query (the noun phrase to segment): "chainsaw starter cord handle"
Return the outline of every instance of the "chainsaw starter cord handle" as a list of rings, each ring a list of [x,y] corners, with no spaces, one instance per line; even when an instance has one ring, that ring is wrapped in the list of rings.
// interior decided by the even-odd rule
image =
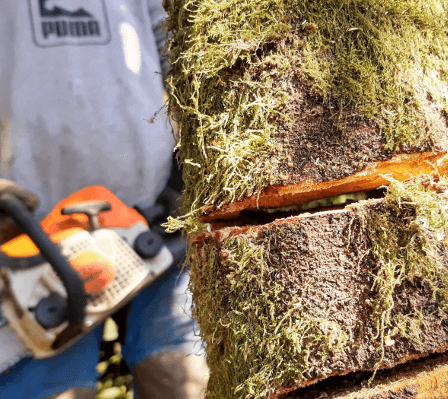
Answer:
[[[57,245],[52,242],[45,233],[24,204],[16,197],[10,194],[5,194],[0,196],[0,209],[9,214],[12,218],[26,233],[36,245],[45,259],[49,262],[52,267],[61,280],[67,293],[67,318],[69,322],[69,326],[73,327],[82,323],[85,315],[86,297],[83,282],[77,273],[69,264],[65,257],[61,254]]]

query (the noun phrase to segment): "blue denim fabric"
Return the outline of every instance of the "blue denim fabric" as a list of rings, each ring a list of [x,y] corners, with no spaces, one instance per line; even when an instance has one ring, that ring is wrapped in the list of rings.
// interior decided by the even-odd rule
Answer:
[[[196,334],[198,330],[196,322],[190,316],[191,298],[191,293],[187,293],[189,275],[185,272],[179,275],[179,269],[174,268],[159,279],[156,283],[149,286],[137,296],[131,304],[128,316],[126,343],[122,350],[125,359],[129,366],[133,366],[150,355],[164,351],[175,350],[180,350],[188,354],[198,354],[202,351],[201,342]]]
[[[199,339],[195,334],[196,324],[185,311],[189,310],[191,303],[191,295],[186,294],[189,278],[187,273],[179,274],[179,269],[173,268],[144,290],[133,300],[128,314],[126,344],[122,350],[124,358],[130,367],[149,356],[158,352],[169,350],[181,350],[188,354],[201,352],[201,347]],[[60,355],[44,360],[24,359],[7,372],[0,375],[0,399],[40,399],[73,388],[94,388],[98,377],[95,368],[99,360],[99,346],[103,327],[98,327]]]
[[[95,329],[62,353],[52,358],[39,360],[31,359],[24,359],[6,372],[0,375],[0,399],[41,399],[74,387],[85,388],[95,388],[97,376],[96,367],[99,360],[99,348],[102,332],[102,326]]]

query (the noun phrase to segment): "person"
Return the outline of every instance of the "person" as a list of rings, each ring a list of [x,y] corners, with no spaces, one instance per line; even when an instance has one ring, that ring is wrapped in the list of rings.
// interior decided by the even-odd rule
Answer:
[[[3,42],[0,51],[0,149],[1,177],[15,182],[39,197],[42,205],[34,211],[38,220],[46,215],[57,202],[79,189],[89,185],[104,185],[128,205],[151,206],[169,178],[174,140],[164,111],[162,66],[166,62],[159,57],[166,37],[161,26],[165,15],[159,0],[29,0],[28,2],[2,1],[0,5],[0,36]],[[185,296],[189,276],[184,273],[179,278],[177,269],[144,290],[131,302],[127,317],[127,333],[122,352],[134,375],[136,394],[142,398],[201,398],[205,388],[207,368],[204,356],[186,356],[200,351],[200,345],[193,320],[181,309],[189,306]],[[0,398],[5,399],[42,399],[74,388],[78,398],[89,398],[95,395],[101,328],[96,328],[60,355],[44,360],[25,358],[0,375]]]

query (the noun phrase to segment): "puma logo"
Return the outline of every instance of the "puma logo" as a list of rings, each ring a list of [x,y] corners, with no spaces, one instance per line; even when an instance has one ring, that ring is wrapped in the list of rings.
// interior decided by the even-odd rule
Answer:
[[[106,44],[110,39],[110,34],[104,0],[29,0],[32,21],[34,38],[37,45],[41,47],[48,47],[62,45]]]

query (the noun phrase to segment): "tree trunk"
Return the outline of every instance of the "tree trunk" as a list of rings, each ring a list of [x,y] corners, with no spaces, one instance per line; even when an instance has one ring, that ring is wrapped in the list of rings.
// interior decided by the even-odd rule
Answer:
[[[431,221],[425,217],[423,201],[430,207],[437,203],[436,220],[448,220],[442,210],[448,206],[446,196],[414,182],[403,187],[396,181],[385,198],[361,201],[341,209],[322,210],[275,220],[267,224],[221,229],[195,238],[190,249],[192,264],[191,279],[195,312],[207,350],[211,373],[209,387],[211,398],[273,397],[327,378],[362,371],[375,371],[435,353],[444,352],[448,347],[448,325],[445,311],[448,301],[448,246],[443,228],[438,233]],[[395,188],[402,189],[401,196],[393,193]],[[420,196],[424,193],[431,196],[425,200]],[[418,196],[423,204],[415,203]]]

